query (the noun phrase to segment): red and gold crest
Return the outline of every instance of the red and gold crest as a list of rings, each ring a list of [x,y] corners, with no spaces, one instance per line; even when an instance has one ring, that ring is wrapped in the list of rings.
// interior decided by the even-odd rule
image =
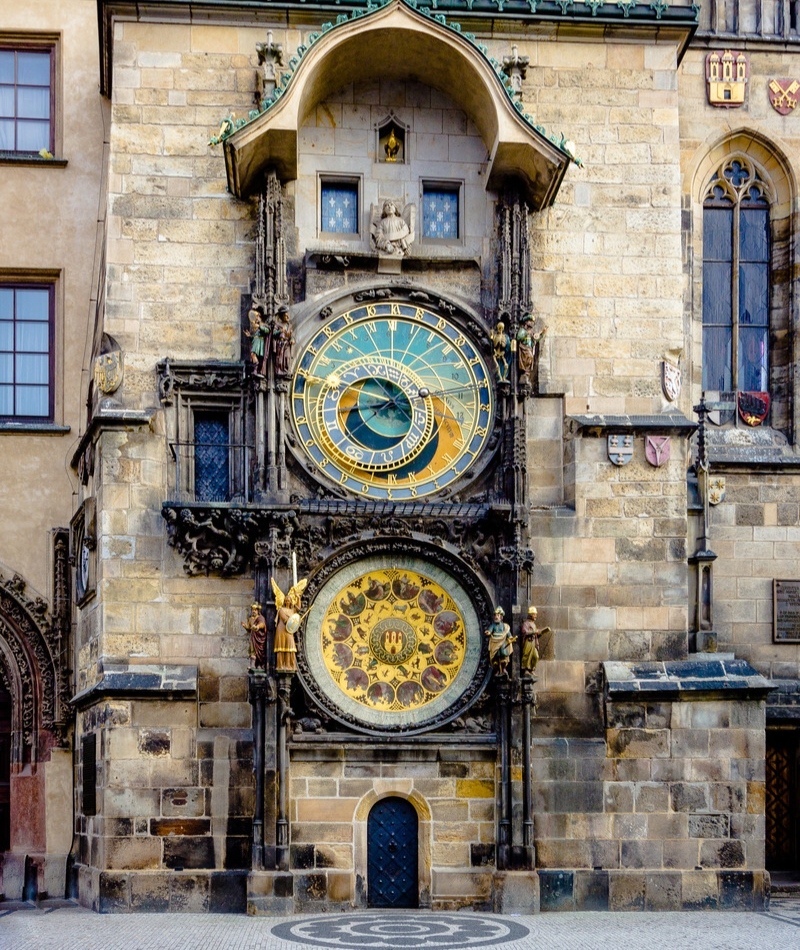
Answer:
[[[785,79],[771,79],[768,84],[769,101],[775,111],[782,115],[787,115],[795,109],[798,103],[798,91],[800,91],[800,80],[787,78]]]
[[[770,404],[770,395],[766,392],[738,392],[738,408],[740,417],[747,425],[755,427],[760,425],[764,420],[769,412]]]

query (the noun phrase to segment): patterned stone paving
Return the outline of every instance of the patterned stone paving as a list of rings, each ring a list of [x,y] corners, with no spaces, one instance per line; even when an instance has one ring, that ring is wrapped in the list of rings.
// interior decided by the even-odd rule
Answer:
[[[368,948],[376,950],[427,950],[434,947],[443,950],[463,950],[467,948],[496,946],[521,939],[529,934],[529,929],[518,923],[501,918],[461,914],[416,914],[412,912],[394,912],[379,914],[348,914],[336,917],[328,916],[279,925],[272,928],[273,935],[302,945],[330,948]]]
[[[213,914],[140,914],[98,915],[68,902],[46,902],[39,906],[16,903],[0,903],[0,950],[224,950],[297,950],[302,947],[342,950],[469,950],[473,947],[501,947],[505,950],[542,950],[543,946],[566,950],[786,950],[800,946],[800,898],[773,899],[769,913],[703,911],[660,913],[551,913],[510,918],[485,914],[400,911],[299,916],[289,919]]]

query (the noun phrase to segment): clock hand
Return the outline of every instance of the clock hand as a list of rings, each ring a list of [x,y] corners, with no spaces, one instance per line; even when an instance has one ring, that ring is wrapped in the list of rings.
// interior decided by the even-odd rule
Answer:
[[[322,377],[312,373],[307,373],[303,378],[307,380],[327,385],[334,389],[338,389],[341,385],[341,378],[335,373],[331,373],[326,377]]]
[[[484,388],[483,384],[469,384],[463,386],[433,390],[427,387],[420,387],[415,398],[426,398],[433,395],[448,395],[453,393],[472,390],[476,391]]]

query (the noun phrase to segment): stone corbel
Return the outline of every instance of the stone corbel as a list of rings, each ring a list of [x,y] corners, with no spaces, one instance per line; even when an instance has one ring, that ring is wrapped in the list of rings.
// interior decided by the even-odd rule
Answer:
[[[167,522],[168,543],[177,550],[184,560],[184,570],[189,576],[216,574],[224,576],[231,576],[243,574],[251,561],[254,542],[259,527],[254,512],[241,509],[165,505],[162,509],[162,515]]]

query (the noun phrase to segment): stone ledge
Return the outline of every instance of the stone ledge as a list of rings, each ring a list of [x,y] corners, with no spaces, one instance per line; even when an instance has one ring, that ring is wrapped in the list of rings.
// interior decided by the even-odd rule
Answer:
[[[772,678],[773,691],[770,695],[766,710],[767,723],[778,721],[800,721],[800,680],[792,679],[780,679]]]
[[[764,699],[774,687],[771,681],[760,674],[744,660],[707,656],[702,659],[698,657],[676,661],[629,662],[611,661],[603,663],[606,697],[613,701],[629,701],[633,699],[665,699],[676,698],[700,700],[721,697],[728,699]]]
[[[698,425],[679,412],[643,415],[603,414],[586,414],[568,415],[567,420],[584,435],[597,436],[607,433],[625,433],[670,434],[688,437],[697,429]]]
[[[191,665],[165,664],[153,664],[131,665],[119,663],[104,663],[100,662],[101,677],[96,683],[75,695],[71,700],[72,704],[80,708],[88,705],[106,696],[150,695],[154,697],[193,697],[197,693],[198,667]]]

